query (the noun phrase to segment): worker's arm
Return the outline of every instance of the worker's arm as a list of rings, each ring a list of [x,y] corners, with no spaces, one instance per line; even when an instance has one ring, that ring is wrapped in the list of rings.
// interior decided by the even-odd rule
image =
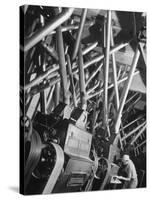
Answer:
[[[132,179],[129,177],[117,176],[115,177],[118,178],[120,180],[130,181]]]
[[[116,176],[116,178],[120,179],[118,180],[130,181],[132,176],[132,169],[130,168],[128,168],[127,173],[127,177],[121,176]]]

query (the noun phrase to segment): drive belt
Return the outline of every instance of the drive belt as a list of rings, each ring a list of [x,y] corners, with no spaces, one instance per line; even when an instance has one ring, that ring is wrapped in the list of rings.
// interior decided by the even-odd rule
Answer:
[[[24,175],[25,185],[25,192],[28,185],[33,172],[37,166],[40,160],[42,149],[43,149],[45,145],[43,144],[39,135],[38,132],[33,129],[30,141],[31,143],[30,147],[30,151],[25,165],[25,171]],[[46,184],[42,193],[44,194],[48,194],[51,193],[57,181],[63,167],[64,163],[64,153],[62,149],[58,144],[52,143],[50,144],[54,147],[56,154],[56,159],[54,167],[52,172]]]
[[[33,128],[31,137],[30,142],[31,140],[30,151],[25,165],[24,176],[25,184],[24,188],[26,192],[26,190],[27,186],[30,180],[32,173],[36,167],[40,159],[42,147],[43,146],[42,143],[41,139],[38,133],[37,133]]]
[[[63,168],[64,162],[64,153],[62,149],[58,144],[52,143],[51,143],[53,146],[56,152],[56,158],[55,165],[51,174],[42,193],[44,194],[48,194],[51,193],[56,183],[61,172]]]

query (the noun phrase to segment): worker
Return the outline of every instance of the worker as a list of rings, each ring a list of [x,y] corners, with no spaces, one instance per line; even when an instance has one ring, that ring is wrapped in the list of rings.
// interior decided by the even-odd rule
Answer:
[[[129,155],[125,154],[124,154],[122,158],[123,170],[125,172],[126,176],[114,176],[120,180],[124,181],[123,187],[124,189],[127,188],[136,188],[138,184],[137,174],[135,166],[133,162],[130,158]]]

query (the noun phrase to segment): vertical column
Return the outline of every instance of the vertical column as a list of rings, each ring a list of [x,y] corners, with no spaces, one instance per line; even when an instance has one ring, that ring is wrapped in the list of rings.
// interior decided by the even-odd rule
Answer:
[[[109,11],[111,10],[107,11],[107,31],[106,44],[105,57],[106,55],[105,59],[105,63],[104,68],[105,66],[104,73],[104,117],[103,126],[106,127],[107,127],[108,119],[108,84],[109,68],[109,62],[110,46],[110,41],[111,25],[111,11]]]

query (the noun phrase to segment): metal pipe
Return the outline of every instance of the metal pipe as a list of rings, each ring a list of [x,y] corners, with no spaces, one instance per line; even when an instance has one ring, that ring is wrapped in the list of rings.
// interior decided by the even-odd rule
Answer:
[[[58,62],[58,57],[57,53],[54,48],[49,46],[45,43],[42,43],[42,45],[44,48],[44,50],[45,48],[47,52]]]
[[[79,44],[78,58],[79,64],[79,83],[80,91],[81,105],[83,109],[86,109],[86,95],[85,78],[84,73],[83,62],[83,58],[82,53],[81,44]]]
[[[40,109],[42,113],[46,114],[47,112],[47,108],[46,110],[47,106],[47,101],[46,100],[47,96],[46,98],[47,94],[46,96],[46,91],[44,90],[40,92]]]
[[[125,132],[124,131],[122,121],[121,123],[121,127],[120,125],[121,129],[120,133],[123,133],[122,134],[122,136],[120,137],[124,137],[125,136]],[[126,145],[126,141],[124,141],[124,145]],[[120,134],[120,135],[121,135],[121,134]]]
[[[43,90],[40,94],[40,109],[42,113],[47,114],[47,97],[46,90]],[[42,56],[41,54],[41,62],[42,68],[42,72],[45,72],[46,70],[46,52],[44,52]],[[43,16],[41,14],[40,16],[40,20],[41,26],[44,26],[45,25],[45,21]]]
[[[67,57],[67,61],[68,71],[69,73],[71,86],[72,90],[72,94],[74,107],[77,107],[77,103],[76,98],[75,88],[73,79],[73,75],[71,65],[70,58],[68,54],[67,53],[66,59]]]
[[[97,82],[94,86],[87,91],[87,95],[88,94],[90,93],[98,87],[99,87],[99,82]]]
[[[146,123],[139,132],[132,140],[130,144],[131,145],[133,145],[134,141],[135,143],[136,141],[141,135],[145,130],[147,125]]]
[[[138,100],[139,102],[142,96],[142,94],[139,95],[139,96],[133,103],[131,102],[128,107],[127,110],[128,111],[130,111],[138,102]],[[127,111],[125,110],[123,110],[123,114]],[[125,104],[126,106],[126,103]]]
[[[66,65],[65,61],[64,46],[62,34],[61,30],[61,26],[59,26],[56,30],[57,45],[58,57],[59,57],[60,75],[62,84],[63,94],[63,100],[66,104],[70,103],[68,102],[69,100],[68,96],[67,83],[67,78]]]
[[[138,147],[139,148],[145,144],[146,142],[146,140],[145,140],[141,143],[136,147],[135,146],[135,151]]]
[[[62,32],[64,32],[74,30],[79,29],[79,25],[77,25],[71,24],[73,25],[62,26]],[[94,24],[94,20],[93,22],[89,22],[85,23],[85,26],[88,27],[93,25]],[[55,29],[54,31],[53,31],[48,35],[52,35],[56,33]]]
[[[95,134],[95,126],[98,114],[97,110],[97,106],[95,103],[93,110],[92,121],[91,125],[92,123],[91,128],[92,126],[92,131],[91,131],[94,138]],[[98,99],[96,99],[96,104],[98,101]]]
[[[50,75],[50,79],[51,77],[54,78],[54,76],[51,76],[53,75],[57,76],[55,79],[56,80],[52,80],[47,84],[43,87],[39,89],[38,88],[34,90],[34,93],[33,91],[29,92],[29,94],[27,95],[32,96],[49,87],[54,85],[58,82],[60,82],[60,75],[59,77],[58,75],[58,71],[56,75],[55,72],[51,75],[50,73],[47,73]],[[93,98],[95,96],[99,95],[103,92],[103,88],[100,89],[100,90],[91,95],[88,95],[87,99]],[[127,80],[128,76],[127,76],[123,78],[118,81],[117,84],[121,84],[123,82]],[[28,88],[28,85],[26,89],[25,87],[25,90],[29,88],[32,86],[32,87],[34,86],[39,83],[38,80],[39,76],[37,79],[37,82],[34,82],[37,84],[33,84],[33,86],[31,85],[30,84]],[[109,89],[113,88],[114,86],[113,82],[112,84],[109,85],[108,88]],[[77,67],[73,72],[73,74],[76,74],[78,71]],[[138,72],[140,71],[136,71],[134,74],[134,76],[140,73]],[[39,80],[40,81],[41,81],[45,78],[42,78],[42,75]],[[56,64],[56,68],[59,68],[58,64],[57,66]],[[48,76],[44,77],[47,78],[47,77]],[[57,72],[57,69],[56,70]]]
[[[79,25],[77,24],[78,25],[72,24],[70,25],[62,26],[62,32],[65,32],[73,30],[79,29]],[[90,26],[94,25],[95,21],[93,20],[94,21],[86,22],[84,26],[86,27],[90,27]],[[119,27],[113,26],[112,28],[116,30],[117,28],[117,30],[121,30],[121,28]],[[50,33],[47,35],[51,35],[56,34],[56,32],[55,30]]]
[[[129,103],[135,96],[139,95],[140,94],[136,92],[135,94],[130,97],[130,98],[126,100],[125,104]]]
[[[42,74],[43,72],[44,74],[46,67],[46,57],[45,52],[42,54],[40,54],[37,60],[38,61],[37,66]],[[47,110],[46,112],[46,95],[45,90],[44,90],[40,92],[40,111],[45,114],[46,114]],[[44,21],[42,17],[41,16],[40,21],[41,25],[44,26]]]
[[[107,11],[107,32],[106,47],[106,53],[105,51],[106,57],[105,63],[104,76],[104,108],[103,125],[104,127],[106,126],[107,128],[108,118],[108,84],[109,68],[109,61],[110,43],[111,23],[111,11],[109,11],[111,10]]]
[[[78,29],[79,27],[79,25],[69,25],[67,26],[62,26],[62,32],[64,32]],[[56,33],[55,29],[54,31],[52,31],[49,35],[57,34]]]
[[[82,13],[81,18],[80,26],[78,31],[77,36],[74,47],[72,56],[72,60],[74,60],[76,57],[79,47],[80,43],[83,30],[85,21],[86,20],[87,10],[88,9],[83,9]]]
[[[112,62],[113,74],[114,88],[115,93],[116,105],[117,111],[119,107],[119,94],[118,90],[117,77],[117,69],[115,55],[116,54],[112,53]],[[112,27],[111,28],[111,44],[112,48],[114,45],[114,41]]]
[[[55,85],[54,95],[55,103],[55,107],[59,104],[60,96],[60,82],[57,82]]]
[[[132,124],[139,120],[143,118],[143,116],[141,116],[139,117],[126,125],[126,126],[123,127],[123,129],[125,129]]]
[[[24,86],[24,89],[25,91],[34,86],[37,84],[38,84],[44,79],[49,76],[52,77],[54,76],[52,75],[54,75],[59,72],[55,72],[59,69],[59,66],[57,66],[53,68],[48,70],[41,75],[36,78],[29,83]]]
[[[126,67],[122,66],[120,67],[123,69],[121,75],[120,73],[120,78],[124,77],[128,72],[129,70],[127,69],[131,67],[127,65],[124,66]]]
[[[47,83],[43,84],[45,85],[41,85],[35,86],[37,87],[33,89],[28,92],[27,95],[28,98],[34,96],[34,95],[39,93],[44,90],[50,87],[51,87],[57,83],[61,81],[60,76],[56,78],[51,80],[48,80]]]
[[[101,89],[93,94],[88,96],[87,99],[93,98],[94,97],[98,95],[102,95],[101,94],[104,90],[102,87]],[[116,83],[119,84],[120,84],[128,79],[128,76],[127,76],[123,78]],[[109,89],[110,89],[115,86],[114,85],[113,83],[109,85],[108,88]],[[136,71],[134,74],[134,76],[140,73],[138,72],[140,71]]]
[[[137,46],[136,50],[132,63],[131,68],[129,72],[129,76],[127,82],[125,84],[123,91],[121,95],[120,102],[119,110],[118,110],[116,119],[115,124],[115,129],[116,135],[119,131],[119,129],[121,121],[121,117],[124,106],[128,93],[132,80],[134,73],[134,72],[136,68],[137,64],[140,54],[138,47]]]
[[[97,56],[93,59],[92,60],[87,62],[87,63],[84,64],[84,69],[85,69],[91,65],[96,63],[100,61],[104,58],[104,54],[103,54],[99,56]],[[116,52],[117,51],[118,51],[123,48],[127,46],[128,44],[129,46],[129,42],[125,43],[123,43],[119,45],[118,45],[110,50],[109,52],[110,56],[111,54]]]
[[[47,108],[46,108],[48,111],[49,105],[51,105],[51,102],[55,88],[55,86],[56,84],[52,86],[49,93],[47,97]]]
[[[124,141],[125,140],[137,131],[147,123],[145,122],[141,124],[130,132],[120,140]]]
[[[54,68],[46,71],[46,72],[41,75],[29,83],[25,85],[23,89],[26,90],[30,88],[31,87],[36,86],[34,85],[38,84],[51,73],[55,71],[58,71],[59,69],[59,65],[54,64],[54,66],[53,64]],[[85,69],[89,66],[97,62],[98,62],[104,58],[104,53],[103,55],[99,56],[88,62],[84,64],[83,68]],[[126,44],[122,44],[118,46],[118,45],[111,50],[110,51],[110,56],[114,51],[114,53],[124,47],[128,45],[128,43],[124,43]],[[73,74],[74,74],[78,72],[78,67],[77,69],[75,64],[73,68],[74,69]]]
[[[74,10],[74,8],[65,8],[64,11],[57,16],[52,20],[45,26],[38,31],[29,38],[24,41],[24,51],[28,51],[30,49],[46,36],[55,29],[68,19],[70,17]]]
[[[98,44],[98,42],[95,42],[91,45],[90,45],[83,50],[82,55],[85,55],[86,54],[95,48]]]
[[[121,75],[122,68],[121,64],[120,67],[118,71],[117,77],[117,81],[120,77],[121,78],[120,74]]]
[[[106,20],[104,20],[103,29],[103,37],[102,35],[103,39],[103,49],[107,48],[106,47],[106,39],[107,35],[106,37],[107,32],[106,27]]]
[[[99,67],[91,74],[89,78],[86,82],[86,88],[87,86],[91,80],[95,77],[95,75],[99,72],[103,65],[103,63],[101,63]]]

